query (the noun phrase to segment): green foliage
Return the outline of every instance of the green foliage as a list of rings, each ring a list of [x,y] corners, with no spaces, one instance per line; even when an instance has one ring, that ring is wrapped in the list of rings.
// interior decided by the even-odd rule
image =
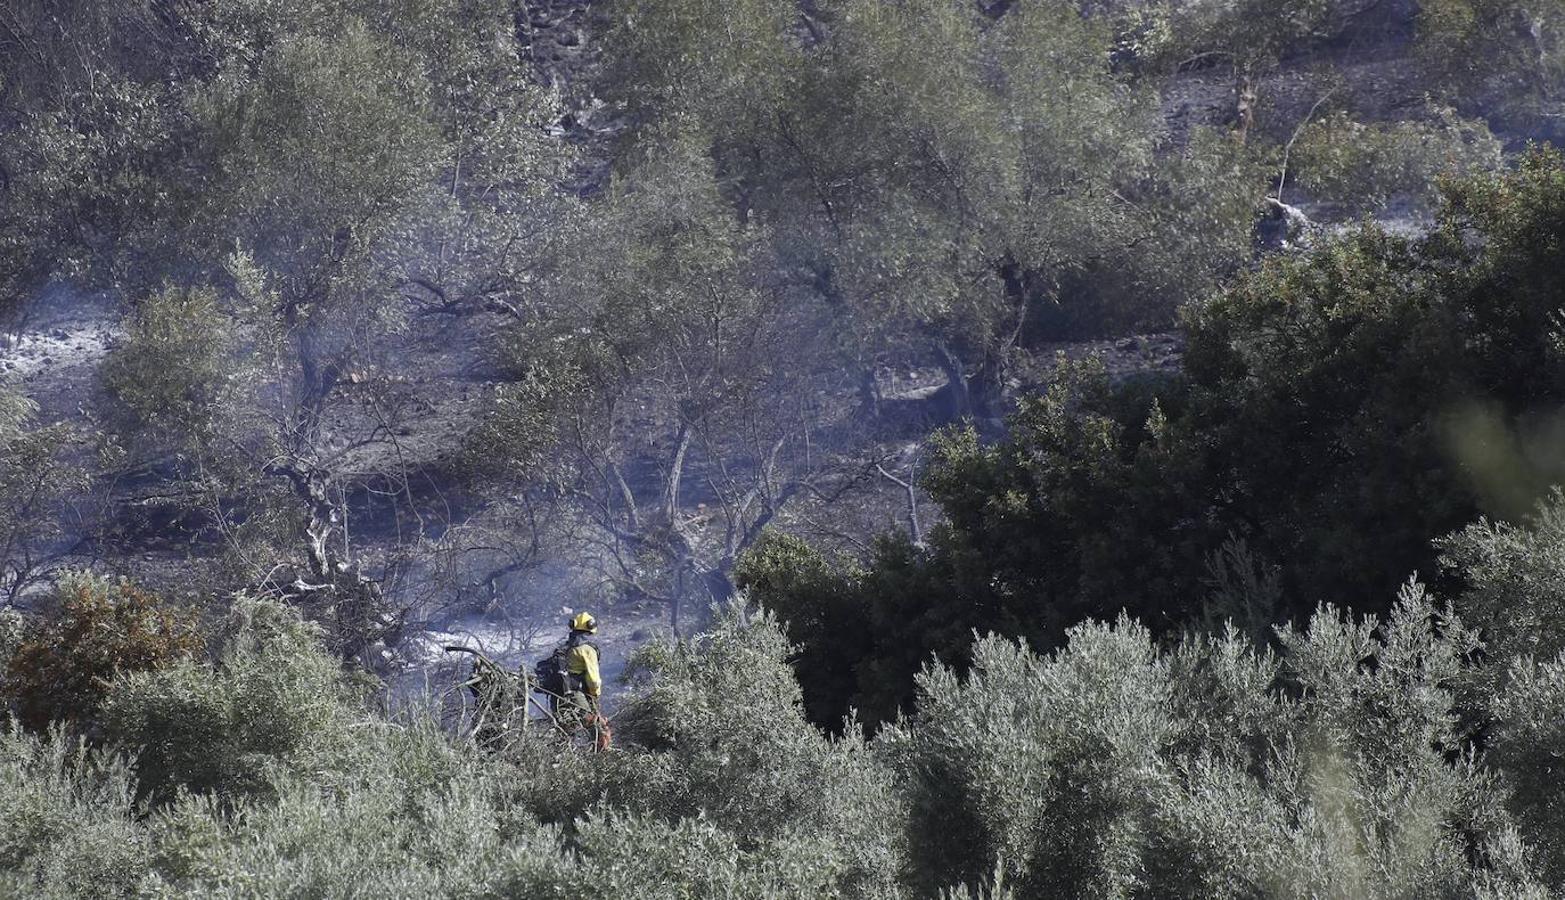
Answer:
[[[1323,608],[1304,632],[1285,631],[1281,659],[1257,652],[1241,638],[1198,639],[1171,652],[1157,650],[1146,630],[1130,622],[1073,628],[1067,648],[1045,658],[998,638],[979,641],[968,676],[937,666],[920,675],[919,714],[887,731],[880,741],[912,799],[914,884],[937,885],[954,874],[974,885],[998,865],[1019,896],[1183,896],[1456,895],[1496,873],[1474,871],[1466,847],[1500,845],[1510,832],[1491,780],[1470,758],[1441,753],[1454,744],[1453,684],[1465,678],[1472,638],[1414,584],[1404,591],[1389,622],[1355,621]]]
[[[1094,260],[1082,271],[1066,277],[1060,295],[1093,297],[1087,309],[1073,309],[1065,302],[1037,310],[1036,333],[1088,334],[1099,328],[1114,333],[1165,328],[1179,305],[1218,289],[1219,280],[1253,252],[1253,227],[1270,173],[1266,152],[1250,148],[1213,128],[1196,128],[1187,137],[1183,148],[1160,150],[1152,176],[1125,188],[1125,198],[1141,207],[1153,232],[1136,244],[1133,259]]]
[[[143,723],[115,733],[140,762],[135,770],[56,734],[47,740],[16,732],[0,739],[0,883],[44,896],[415,895],[573,897],[587,884],[614,895],[659,897],[1126,896],[1544,896],[1532,862],[1557,885],[1550,841],[1560,826],[1546,759],[1557,740],[1564,663],[1516,665],[1492,711],[1500,720],[1489,759],[1460,742],[1459,696],[1478,674],[1473,634],[1411,582],[1384,623],[1321,608],[1305,630],[1281,629],[1278,655],[1233,632],[1160,645],[1133,620],[1074,627],[1064,648],[1045,657],[998,637],[977,641],[967,675],[934,663],[920,675],[918,713],[887,727],[875,741],[827,738],[805,722],[784,636],[770,617],[728,610],[706,636],[648,648],[637,663],[641,685],[621,714],[621,750],[581,756],[530,730],[498,755],[450,738],[420,709],[388,721],[355,706],[309,629],[275,603],[240,603],[219,666],[120,677],[113,692],[111,721]],[[138,817],[132,800],[162,785],[165,803]],[[197,715],[219,700],[246,715]],[[168,746],[184,747],[184,769],[169,768]],[[178,693],[180,716],[162,716]]]
[[[23,432],[24,427],[35,413],[36,407],[23,396],[11,390],[0,392],[0,439],[8,442],[16,440]]]
[[[1560,637],[1565,604],[1561,589],[1565,499],[1557,490],[1525,522],[1514,524],[1483,519],[1440,541],[1441,562],[1450,576],[1464,587],[1459,602],[1464,619],[1483,629],[1486,665],[1468,703],[1481,712],[1469,714],[1486,733],[1490,761],[1501,772],[1510,797],[1510,806],[1526,834],[1535,836],[1537,858],[1548,884],[1565,884],[1565,858],[1556,850],[1565,826],[1557,753],[1565,709],[1565,648]]]
[[[210,289],[185,290],[168,287],[140,303],[127,324],[126,333],[102,364],[99,376],[111,400],[106,409],[109,425],[124,443],[149,440],[174,448],[205,448],[217,434],[243,371],[235,370],[232,363],[234,336],[231,324],[222,313],[216,292]]]
[[[914,725],[892,728],[884,737],[899,771],[909,780],[915,828],[911,849],[922,884],[973,883],[1000,864],[1025,895],[1117,896],[1132,888],[1143,807],[1157,782],[1152,762],[1171,728],[1164,711],[1167,687],[1144,630],[1122,623],[1118,630],[1087,625],[1071,633],[1071,649],[1056,660],[1042,661],[1022,647],[995,640],[980,641],[974,651],[972,671],[965,682],[947,668],[928,670],[920,678],[920,708]],[[1104,693],[1089,688],[1107,680],[1114,686]]]
[[[764,126],[768,115],[784,99],[790,77],[801,62],[789,32],[798,14],[795,5],[777,0],[633,0],[617,11],[614,30],[606,37],[608,66],[603,81],[608,91],[650,122],[683,115],[730,134]],[[711,22],[724,21],[725,29],[711,29]]]
[[[1299,131],[1289,173],[1305,191],[1362,210],[1430,202],[1429,183],[1448,170],[1437,232],[1414,242],[1366,228],[1258,266],[1209,299],[1216,280],[1246,262],[1270,148],[1243,140],[1268,71],[1331,44],[1377,6],[1358,0],[1131,3],[1129,36],[1113,33],[1126,4],[944,0],[631,0],[616,4],[596,85],[618,140],[609,183],[581,203],[561,185],[590,182],[561,133],[599,115],[566,107],[521,64],[530,11],[506,0],[240,0],[144,5],[77,0],[0,9],[0,313],[52,281],[126,301],[124,336],[103,367],[103,419],[142,474],[168,471],[247,568],[345,625],[339,648],[391,621],[345,527],[351,496],[386,497],[399,427],[359,378],[434,320],[479,333],[504,320],[508,376],[466,443],[466,476],[544,475],[525,494],[583,498],[558,527],[596,526],[635,592],[678,597],[694,566],[717,585],[790,496],[818,486],[784,471],[796,421],[857,374],[920,357],[944,366],[953,414],[997,418],[1018,349],[1064,335],[1165,325],[1184,301],[1190,348],[1182,378],[1112,384],[1101,362],[1061,363],[1046,393],[1021,400],[1001,441],[961,427],[941,434],[923,486],[945,513],[924,544],[887,536],[861,562],[831,559],[780,533],[757,542],[733,576],[769,613],[722,610],[709,633],[642,652],[614,754],[578,755],[532,728],[497,749],[444,735],[423,711],[388,720],[362,705],[315,629],[277,601],[238,600],[206,661],[190,622],[127,585],[72,581],[56,621],[26,635],[0,606],[7,693],[32,732],[65,718],[126,755],[83,750],[65,731],[0,733],[0,892],[32,895],[692,897],[1538,896],[1565,888],[1565,825],[1556,760],[1565,700],[1558,578],[1562,498],[1511,526],[1561,475],[1560,249],[1565,240],[1565,158],[1538,150],[1505,172],[1488,126],[1441,110],[1431,122],[1364,125],[1334,114]],[[1557,1],[1429,0],[1417,9],[1424,65],[1446,60],[1468,113],[1498,89],[1535,120],[1558,91]],[[32,404],[0,390],[0,596],[13,601],[49,574],[65,537],[55,512],[85,486],[69,429],[37,426]],[[1165,70],[1218,58],[1237,78],[1241,137],[1164,126]],[[1436,560],[1428,542],[1484,512],[1493,516],[1438,544],[1468,626],[1404,577]],[[718,529],[683,516],[681,472],[730,516]],[[646,461],[666,453],[666,484],[648,498]],[[840,449],[811,435],[808,459]]]
[[[52,26],[6,10],[4,32],[20,43],[11,50],[69,55],[66,86],[4,111],[6,139],[0,143],[0,292],[20,300],[56,279],[124,301],[126,337],[105,366],[104,422],[127,455],[104,457],[113,475],[173,475],[180,481],[164,494],[200,535],[229,543],[252,585],[278,562],[310,570],[304,584],[352,580],[356,559],[325,561],[326,549],[352,556],[349,541],[320,539],[332,527],[323,496],[343,497],[349,480],[373,481],[400,459],[384,412],[358,417],[340,387],[388,356],[387,340],[419,312],[466,315],[489,308],[517,315],[516,297],[539,277],[544,248],[566,232],[571,205],[559,189],[574,156],[557,134],[560,101],[517,65],[515,11],[504,0],[444,0],[397,3],[219,0],[146,15],[61,9]],[[144,33],[148,63],[101,30],[114,22]],[[47,32],[79,18],[83,36],[54,42]],[[344,460],[344,444],[365,448],[359,459]]]
[[[797,646],[792,660],[809,721],[836,734],[847,718],[850,705],[859,706],[871,725],[878,723],[882,710],[867,708],[858,697],[860,662],[872,655],[875,642],[870,610],[863,589],[863,571],[850,565],[834,565],[801,539],[771,530],[741,558],[734,575],[736,586],[777,616],[788,637]]]
[[[1539,151],[1515,173],[1480,176],[1450,185],[1440,232],[1417,245],[1366,227],[1299,256],[1275,257],[1216,297],[1185,310],[1188,345],[1183,379],[1110,385],[1096,362],[1063,365],[1045,395],[1021,400],[1005,439],[985,445],[971,431],[949,433],[926,471],[924,485],[946,515],[923,549],[885,542],[866,571],[820,581],[807,564],[795,576],[771,564],[756,583],[758,598],[787,612],[793,638],[817,658],[852,657],[854,670],[807,683],[812,714],[827,725],[856,705],[874,725],[911,700],[913,676],[932,653],[947,664],[963,664],[970,631],[990,629],[1054,648],[1074,623],[1127,611],[1161,634],[1203,617],[1203,597],[1215,588],[1235,614],[1232,577],[1208,562],[1223,546],[1242,541],[1264,616],[1302,617],[1323,598],[1338,598],[1360,610],[1379,608],[1407,573],[1436,568],[1430,542],[1483,512],[1521,516],[1560,474],[1555,410],[1564,399],[1555,316],[1565,166],[1556,153]],[[851,622],[868,623],[861,642],[844,638]],[[1252,632],[1263,621],[1250,614],[1240,625]]]
[[[0,659],[9,661],[27,637],[27,618],[19,611],[12,607],[0,608]]]
[[[1558,266],[1556,235],[1565,219],[1561,158],[1551,150],[1531,153],[1515,173],[1476,176],[1448,186],[1440,232],[1417,246],[1368,230],[1335,242],[1308,256],[1275,261],[1218,298],[1189,310],[1187,372],[1192,384],[1189,412],[1169,426],[1176,443],[1199,450],[1212,492],[1222,491],[1214,510],[1259,553],[1282,566],[1286,594],[1361,598],[1384,590],[1406,571],[1433,569],[1427,542],[1485,510],[1504,516],[1522,516],[1560,472],[1541,449],[1551,442],[1551,408],[1565,392],[1558,376],[1553,270]]]
[[[462,452],[463,464],[473,473],[505,481],[513,481],[534,475],[557,439],[557,414],[564,398],[573,396],[581,377],[571,368],[550,370],[535,363],[514,383],[503,386],[492,399],[481,423],[467,435]]]
[[[46,736],[6,729],[0,731],[0,893],[46,899],[75,897],[133,897],[151,862],[148,836],[135,819],[133,807],[134,779],[129,767],[115,757],[93,751],[58,728]]]
[[[1301,259],[1281,260],[1186,316],[1190,337],[1187,371],[1195,385],[1190,416],[1174,428],[1182,442],[1205,447],[1203,467],[1223,484],[1213,512],[1270,560],[1283,565],[1284,590],[1296,604],[1320,597],[1366,598],[1387,590],[1406,571],[1428,567],[1428,540],[1471,516],[1473,498],[1447,448],[1448,421],[1464,398],[1486,388],[1472,383],[1454,321],[1461,294],[1437,282],[1437,264],[1397,239],[1366,230]]]
[[[18,737],[29,755],[0,757],[0,777],[29,785],[0,799],[17,803],[16,831],[0,830],[5,875],[54,889],[53,846],[92,846],[82,818],[96,819],[98,830],[123,822],[115,886],[180,896],[311,895],[343,898],[370,888],[395,896],[429,895],[567,897],[588,883],[618,895],[684,897],[887,896],[897,874],[900,814],[886,776],[862,741],[832,742],[804,723],[783,657],[787,647],[773,624],[730,619],[709,638],[681,651],[671,646],[650,653],[645,665],[659,673],[654,687],[627,716],[653,737],[650,745],[610,756],[581,757],[529,735],[504,755],[489,756],[440,732],[423,710],[392,723],[355,709],[341,691],[334,664],[295,615],[273,604],[247,602],[236,607],[219,667],[192,666],[117,681],[107,712],[111,733],[137,759],[135,792],[165,801],[145,819],[130,818],[132,786],[126,768],[97,755],[51,763],[44,746]],[[534,815],[543,796],[580,793],[584,785],[593,792],[583,807],[553,810],[564,819],[550,826]],[[61,882],[60,897],[91,893],[81,882]],[[95,765],[115,776],[99,790]],[[90,854],[76,877],[90,876]]]
[[[511,808],[506,800],[514,773],[453,743],[425,718],[403,726],[383,721],[358,721],[351,737],[293,770],[268,774],[269,798],[244,800],[227,812],[209,798],[187,796],[158,812],[149,825],[157,884],[185,896],[293,896],[349,897],[369,890],[389,896],[508,896],[565,897],[575,877],[556,831]]]
[[[1499,722],[1492,739],[1491,760],[1501,770],[1519,826],[1530,839],[1544,881],[1557,889],[1565,883],[1565,853],[1561,849],[1565,826],[1565,793],[1561,789],[1559,749],[1565,732],[1565,655],[1541,662],[1526,656],[1512,663],[1505,675],[1506,686],[1494,702],[1493,711]]]
[[[1557,491],[1538,507],[1534,516],[1520,525],[1483,518],[1439,542],[1442,567],[1463,582],[1462,613],[1465,619],[1484,631],[1486,652],[1500,674],[1510,663],[1527,658],[1547,661],[1565,650],[1565,541],[1565,496]]]
[[[675,408],[669,412],[687,421],[707,419],[756,391],[756,383],[772,372],[772,358],[783,345],[778,336],[808,314],[785,307],[768,287],[767,260],[759,229],[735,222],[723,203],[712,162],[701,150],[705,137],[695,129],[668,136],[661,152],[616,180],[564,269],[567,307],[536,326],[516,348],[546,363],[562,347],[582,379],[572,410],[610,409],[647,392],[646,382],[667,382],[671,396],[656,398]],[[802,341],[794,350],[808,354],[810,346]],[[583,305],[577,292],[591,299]]]
[[[1342,32],[1357,4],[1350,0],[1284,0],[1280,3],[1261,0],[1201,0],[1197,2],[1160,4],[1140,15],[1141,42],[1151,58],[1177,64],[1201,55],[1216,55],[1231,64],[1235,71],[1254,75],[1290,56],[1297,55]]]
[[[876,763],[853,723],[844,739],[827,739],[804,718],[799,686],[786,660],[791,649],[777,624],[768,617],[750,620],[734,608],[708,633],[683,645],[650,645],[635,663],[652,677],[649,689],[618,715],[619,735],[651,750],[608,797],[610,802],[658,819],[704,819],[733,836],[751,866],[770,857],[778,867],[768,877],[783,877],[802,895],[868,896],[894,879],[901,861],[901,837],[894,825],[903,814],[884,771]]]
[[[83,730],[95,731],[113,679],[123,674],[151,672],[175,666],[201,647],[193,616],[126,581],[113,582],[84,573],[68,577],[58,588],[51,604],[54,609],[18,644],[6,661],[4,693],[22,724],[39,732],[58,722]]]
[[[1488,115],[1501,122],[1558,134],[1549,122],[1558,101],[1560,78],[1565,72],[1565,59],[1561,55],[1561,40],[1565,33],[1565,8],[1555,0],[1431,0],[1418,4],[1416,53],[1429,79],[1449,89],[1463,103],[1474,107],[1489,106]]]
[[[1201,138],[1163,159],[1152,94],[1110,70],[1111,28],[1065,2],[1017,5],[996,22],[970,4],[939,0],[905,4],[850,2],[823,4],[800,22],[792,4],[766,2],[722,13],[730,29],[699,28],[709,10],[700,1],[644,0],[628,11],[611,36],[606,90],[626,103],[636,125],[634,160],[687,152],[680,140],[691,122],[703,123],[725,203],[739,221],[757,221],[795,285],[829,303],[844,351],[859,364],[888,344],[943,351],[955,374],[973,374],[973,402],[988,404],[1021,331],[1046,335],[1165,321],[1178,300],[1206,289],[1213,277],[1245,255],[1259,179],[1239,148]]]
[[[52,277],[66,276],[84,288],[128,288],[136,292],[175,273],[164,266],[188,228],[192,185],[189,179],[169,180],[161,172],[184,161],[178,142],[189,134],[190,120],[158,90],[94,59],[68,80],[57,103],[30,110],[3,148],[9,176],[6,207],[0,217],[0,288],[7,304],[20,303]]]
[[[878,541],[867,567],[835,570],[782,543],[760,548],[756,554],[786,552],[777,562],[755,555],[740,571],[759,601],[778,610],[811,666],[804,681],[813,718],[830,728],[854,706],[872,726],[889,720],[913,698],[913,677],[932,655],[949,665],[965,664],[974,630],[1022,636],[1042,647],[1058,646],[1068,628],[1087,617],[1127,610],[1161,632],[1198,613],[1205,569],[1180,567],[1201,558],[1214,535],[1212,523],[1190,516],[1189,463],[1168,444],[1160,411],[1137,423],[1115,402],[1099,361],[1061,362],[1048,393],[1025,399],[1011,421],[1012,437],[998,444],[983,445],[971,429],[944,433],[923,484],[947,516],[922,549],[894,536]],[[781,561],[802,559],[787,569]]]
[[[142,792],[155,801],[166,802],[185,790],[210,795],[227,802],[272,790],[267,774],[270,765],[295,763],[305,753],[341,736],[347,708],[346,691],[339,663],[324,652],[317,629],[301,620],[296,612],[274,602],[248,601],[237,602],[223,627],[216,666],[188,659],[156,671],[128,671],[112,685],[103,701],[101,716],[106,739],[136,751],[135,764]]]
[[[1340,112],[1310,123],[1300,133],[1291,157],[1295,183],[1318,199],[1344,204],[1353,212],[1372,212],[1401,197],[1422,208],[1437,199],[1437,185],[1441,175],[1462,175],[1498,169],[1501,158],[1501,145],[1482,121],[1463,119],[1447,108],[1433,122],[1359,123]]]
[[[64,533],[59,509],[87,484],[85,468],[71,455],[77,449],[78,433],[66,424],[40,426],[36,422],[37,405],[24,396],[0,385],[0,599],[14,602],[24,591],[50,575],[57,562]]]
[[[255,74],[236,68],[217,78],[195,102],[195,112],[210,130],[205,145],[223,161],[226,180],[207,195],[220,229],[213,234],[238,242],[270,276],[282,279],[281,290],[295,317],[303,314],[317,322],[355,313],[363,304],[353,303],[379,279],[373,251],[383,248],[405,223],[399,220],[437,174],[441,161],[438,131],[424,119],[427,86],[415,78],[415,60],[358,22],[349,22],[337,33],[288,35],[261,57]],[[307,286],[324,278],[324,292]],[[309,312],[291,307],[309,303]]]

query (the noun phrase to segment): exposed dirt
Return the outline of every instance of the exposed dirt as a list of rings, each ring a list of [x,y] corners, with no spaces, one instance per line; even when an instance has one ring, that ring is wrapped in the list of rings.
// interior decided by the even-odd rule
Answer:
[[[1168,331],[1089,341],[1049,343],[1038,347],[1018,374],[1016,388],[1028,392],[1042,389],[1050,381],[1057,359],[1061,357],[1074,361],[1095,357],[1100,359],[1110,380],[1117,382],[1131,377],[1149,375],[1173,375],[1179,373],[1185,344],[1184,337],[1180,332]]]
[[[78,418],[96,385],[97,365],[107,354],[120,330],[112,306],[108,302],[58,289],[47,292],[24,309],[19,331],[0,333],[0,384],[20,391],[39,406],[39,419],[51,423]]]

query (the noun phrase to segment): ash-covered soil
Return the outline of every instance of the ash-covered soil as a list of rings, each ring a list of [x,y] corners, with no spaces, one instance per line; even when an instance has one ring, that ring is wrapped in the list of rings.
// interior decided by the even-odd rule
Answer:
[[[1180,370],[1185,344],[1183,334],[1173,331],[1131,335],[1119,338],[1045,344],[1036,349],[1018,373],[1016,386],[1025,391],[1037,391],[1047,386],[1057,361],[1061,357],[1074,361],[1095,357],[1102,361],[1106,373],[1112,382],[1143,375],[1176,375]]]
[[[390,686],[397,703],[450,703],[461,698],[452,696],[472,670],[470,656],[446,650],[448,646],[464,646],[481,652],[510,671],[531,672],[533,666],[565,641],[569,633],[565,623],[576,608],[563,605],[547,620],[525,622],[476,617],[456,620],[420,633],[399,648],[408,662]],[[627,665],[637,649],[651,640],[671,637],[662,609],[647,604],[623,604],[606,611],[592,610],[599,621],[599,631],[592,641],[599,648],[601,672],[605,685],[603,699],[604,711],[612,717],[630,683],[626,679]]]
[[[17,389],[39,406],[39,420],[48,424],[82,417],[97,385],[97,366],[109,351],[120,331],[114,305],[103,299],[58,289],[43,293],[23,310],[18,319],[20,327],[13,331],[0,331],[0,384]]]

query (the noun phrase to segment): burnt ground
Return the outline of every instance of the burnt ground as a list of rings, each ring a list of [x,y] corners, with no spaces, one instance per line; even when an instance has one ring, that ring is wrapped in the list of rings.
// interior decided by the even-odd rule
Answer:
[[[408,474],[404,483],[352,499],[349,511],[353,539],[368,548],[397,543],[415,531],[436,540],[454,525],[484,525],[488,504],[466,489],[455,459],[458,448],[501,381],[501,374],[477,348],[486,343],[481,324],[441,318],[415,322],[401,343],[353,372],[340,389],[343,434],[379,430],[379,441],[346,454],[351,467],[367,472],[389,467]],[[56,290],[41,297],[28,309],[21,330],[0,342],[0,382],[17,388],[38,404],[40,421],[89,425],[97,393],[97,369],[119,335],[118,310],[102,300]],[[169,505],[156,502],[162,484],[155,475],[140,482],[118,484],[117,539],[113,547],[100,546],[76,562],[160,585],[178,585],[209,548],[193,544]],[[879,431],[880,459],[909,461],[908,475],[924,438],[939,422],[928,414],[926,402],[945,384],[938,368],[913,366],[882,370],[880,384],[888,414]],[[818,508],[784,523],[850,551],[874,533],[906,524],[906,492],[889,481],[861,472],[853,476],[879,482],[821,520]],[[1055,351],[1071,356],[1101,355],[1111,375],[1178,369],[1179,339],[1173,335],[1147,335],[1115,340],[1053,345],[1040,349],[1038,363],[1015,386],[1031,390],[1046,380]],[[830,396],[824,387],[821,401],[829,420],[848,423],[856,416],[853,396]],[[692,477],[685,513],[697,520],[712,500],[699,487],[699,477]],[[654,466],[644,465],[639,479],[649,482],[658,475]],[[866,439],[843,430],[839,442]]]
[[[457,458],[464,434],[471,430],[504,377],[477,347],[487,343],[481,324],[440,318],[414,322],[407,336],[377,359],[356,368],[339,390],[337,431],[344,435],[378,432],[375,443],[346,452],[347,469],[368,473],[389,468],[408,475],[403,484],[367,488],[350,503],[350,525],[356,540],[371,545],[395,541],[416,529],[435,539],[452,525],[481,517],[485,503],[465,487]],[[116,341],[118,311],[107,302],[57,291],[37,300],[19,332],[0,343],[0,381],[19,389],[39,405],[40,421],[87,424],[97,398],[97,369]],[[872,433],[855,432],[856,398],[822,388],[820,401],[827,426],[822,433],[822,446],[879,440],[889,460],[913,451],[939,422],[927,402],[943,388],[946,379],[936,367],[884,367],[879,376],[885,419]],[[155,474],[138,482],[118,485],[127,520],[120,536],[123,556],[92,561],[125,573],[165,581],[165,566],[190,562],[190,542],[170,536],[180,530],[165,507],[152,502],[162,483]],[[1055,354],[1101,357],[1111,377],[1177,370],[1182,341],[1176,334],[1150,334],[1107,340],[1045,345],[1037,350],[1012,387],[1033,391],[1047,382]],[[898,491],[882,506],[848,512],[844,526],[865,536],[901,524],[905,511]],[[658,472],[651,458],[667,449],[648,445],[649,458],[630,468],[633,480],[653,489]],[[701,488],[698,470],[684,499],[692,518],[715,499]]]
[[[392,680],[390,685],[394,704],[437,703],[446,708],[462,703],[461,691],[456,687],[471,671],[471,659],[464,654],[447,652],[444,647],[455,645],[479,650],[508,670],[530,672],[534,664],[547,656],[569,636],[565,621],[575,608],[561,606],[553,623],[523,624],[479,617],[454,621],[419,634],[404,649],[411,664]],[[599,615],[599,632],[592,641],[600,651],[601,673],[605,683],[602,708],[611,718],[618,707],[620,698],[628,687],[627,668],[635,650],[649,641],[671,636],[660,608],[627,604]]]

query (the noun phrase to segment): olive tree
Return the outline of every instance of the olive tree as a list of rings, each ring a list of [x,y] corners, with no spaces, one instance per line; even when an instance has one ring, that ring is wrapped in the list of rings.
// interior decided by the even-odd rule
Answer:
[[[1559,116],[1565,65],[1561,52],[1565,31],[1565,6],[1555,0],[1433,0],[1418,5],[1416,56],[1429,80],[1450,94],[1465,109],[1533,133],[1557,137],[1559,131],[1553,123]]]
[[[812,458],[808,442],[824,416],[817,398],[834,361],[827,314],[815,298],[790,289],[777,274],[765,228],[737,221],[721,195],[700,133],[673,135],[639,165],[619,177],[591,207],[592,219],[562,270],[546,310],[513,330],[511,364],[525,378],[552,371],[570,385],[556,401],[558,467],[552,471],[552,491],[577,520],[572,537],[609,588],[667,604],[676,629],[686,603],[700,610],[732,593],[730,574],[739,554],[790,505],[796,505],[842,474],[829,449]],[[524,443],[535,431],[524,418],[496,436]]]
[[[1324,42],[1341,34],[1358,18],[1372,12],[1377,4],[1371,0],[1287,0],[1277,3],[1260,0],[1195,0],[1191,2],[1163,2],[1141,11],[1137,21],[1140,46],[1149,64],[1178,70],[1212,61],[1230,70],[1234,81],[1234,131],[1239,140],[1246,140],[1256,123],[1262,80],[1286,60],[1307,55]]]
[[[0,385],[0,606],[13,604],[29,589],[52,576],[74,545],[69,504],[86,485],[76,434],[66,425],[40,425],[36,421],[37,404]]]
[[[11,325],[43,281],[68,271],[76,281],[100,282],[113,277],[97,251],[151,223],[139,214],[157,203],[158,190],[141,176],[150,160],[171,149],[165,137],[179,129],[171,110],[158,104],[158,90],[148,86],[168,72],[184,70],[191,61],[178,34],[165,26],[148,4],[22,0],[0,11],[0,199],[0,323]],[[165,201],[179,194],[177,186],[163,185]]]
[[[1113,29],[1063,1],[1013,7],[997,20],[971,4],[936,0],[904,4],[825,2],[801,20],[784,4],[761,4],[740,30],[710,34],[683,26],[698,16],[702,4],[677,0],[644,0],[622,19],[610,41],[622,58],[607,89],[629,108],[640,153],[655,152],[662,122],[682,118],[714,123],[708,149],[734,217],[766,226],[783,271],[834,310],[844,357],[864,375],[865,398],[873,412],[872,369],[883,354],[924,354],[944,367],[952,385],[944,396],[955,413],[992,415],[1014,351],[1034,332],[1084,327],[1113,316],[1118,323],[1159,321],[1185,291],[1199,290],[1211,273],[1247,252],[1255,176],[1216,142],[1195,142],[1177,152],[1182,162],[1165,167],[1154,95],[1113,70],[1109,58]],[[1194,208],[1199,237],[1170,226]],[[1101,292],[1095,274],[1118,271]],[[1168,297],[1166,307],[1146,306],[1148,295]],[[1157,278],[1184,269],[1182,278],[1159,284]]]
[[[246,553],[244,578],[299,600],[335,626],[343,653],[356,653],[397,625],[380,582],[364,570],[346,521],[351,496],[374,492],[413,505],[409,480],[418,464],[401,441],[419,399],[385,373],[429,318],[483,312],[518,317],[517,298],[535,276],[544,224],[565,213],[556,188],[571,157],[549,127],[558,114],[556,100],[518,74],[509,10],[504,4],[412,3],[398,6],[301,4],[285,17],[270,16],[264,4],[235,0],[192,11],[190,25],[214,60],[210,73],[162,102],[176,105],[186,165],[141,173],[155,183],[188,182],[179,219],[154,219],[174,245],[151,257],[168,284],[131,295],[140,306],[104,374],[111,409],[130,414],[117,431],[135,444],[151,431],[159,438],[130,464],[166,466],[169,453],[211,529],[227,542],[246,532],[282,552]]]

